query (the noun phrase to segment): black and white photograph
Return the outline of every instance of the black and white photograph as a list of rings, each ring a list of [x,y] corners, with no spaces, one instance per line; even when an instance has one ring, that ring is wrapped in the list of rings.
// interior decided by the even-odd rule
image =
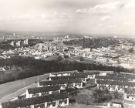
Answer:
[[[0,108],[135,108],[135,0],[0,0]]]

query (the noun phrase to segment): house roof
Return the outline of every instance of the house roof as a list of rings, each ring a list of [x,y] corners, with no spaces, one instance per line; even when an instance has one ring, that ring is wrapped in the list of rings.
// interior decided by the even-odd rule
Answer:
[[[70,76],[64,76],[54,77],[50,78],[53,80],[72,80],[80,78],[86,78],[88,76],[85,74],[74,74]]]
[[[125,93],[130,94],[135,94],[135,89],[132,89],[126,88],[124,89]]]
[[[135,86],[135,82],[130,82],[126,81],[124,82],[120,81],[116,81],[102,80],[97,80],[98,85],[99,84],[103,84],[114,85],[124,86],[133,87]]]
[[[30,88],[28,89],[28,93],[31,94],[40,93],[44,92],[55,91],[60,89],[60,86],[48,86],[46,87],[42,87]]]
[[[94,78],[99,79],[108,80],[121,81],[128,81],[128,79],[123,77],[113,76],[97,76]]]
[[[79,72],[76,70],[71,70],[73,71],[68,71],[56,72],[52,73],[54,72],[50,73],[54,75],[63,74],[70,73]]]
[[[96,75],[101,73],[97,71],[98,72],[84,72],[88,75]]]
[[[119,104],[123,104],[123,101],[120,99],[112,99],[111,102],[114,103]]]
[[[102,73],[113,73],[113,71],[107,71],[95,70],[85,70],[82,72],[87,73],[93,73],[97,74]]]
[[[73,74],[72,72],[70,76],[59,76],[51,78],[52,80],[65,79],[72,79],[85,78],[89,75],[98,74],[100,73],[98,72],[74,72]]]
[[[39,104],[47,102],[51,102],[57,100],[68,98],[68,95],[64,93],[65,94],[53,94],[45,96],[36,97],[32,98],[25,98],[27,99],[13,101],[2,103],[2,108],[15,108],[28,106],[33,105]]]
[[[82,82],[81,79],[77,78],[79,79],[72,79],[68,80],[62,79],[47,81],[43,81],[39,82],[39,85],[45,85],[43,86],[47,85],[45,86],[50,85],[55,85],[64,84],[77,83],[81,83]]]
[[[119,73],[116,73],[112,74],[107,74],[107,76],[111,76],[113,77],[116,76],[114,77],[124,78],[131,79],[135,79],[135,75],[133,74],[129,74]]]
[[[86,76],[91,75],[95,75],[99,74],[98,70],[97,72],[80,72],[71,74],[71,76]]]
[[[122,103],[127,104],[135,105],[135,101],[129,100],[124,100],[125,101]]]

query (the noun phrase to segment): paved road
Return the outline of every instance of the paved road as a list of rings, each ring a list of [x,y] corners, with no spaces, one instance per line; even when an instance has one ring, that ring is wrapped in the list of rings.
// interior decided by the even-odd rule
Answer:
[[[7,101],[10,99],[12,99],[12,98],[21,94],[25,92],[27,88],[36,86],[35,82],[40,81],[47,78],[48,76],[48,74],[44,74],[46,75],[42,75],[28,78],[24,79],[11,82],[3,84],[0,85],[0,103]]]

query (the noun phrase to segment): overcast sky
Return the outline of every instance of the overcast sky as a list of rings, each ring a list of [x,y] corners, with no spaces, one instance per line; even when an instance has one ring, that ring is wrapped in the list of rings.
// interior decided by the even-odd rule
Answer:
[[[134,35],[135,33],[135,0],[0,0],[0,30],[31,31],[50,31],[54,32],[58,31],[63,32],[79,32],[101,34],[99,33],[105,34],[103,33],[114,34],[112,33],[119,34],[130,34]]]

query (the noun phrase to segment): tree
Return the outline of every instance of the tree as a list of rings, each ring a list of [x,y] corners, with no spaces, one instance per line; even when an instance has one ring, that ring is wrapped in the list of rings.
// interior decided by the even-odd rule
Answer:
[[[80,61],[84,61],[84,58],[82,57],[80,57]]]
[[[133,53],[134,51],[133,47],[132,49],[131,47],[128,51],[130,52],[128,53]]]
[[[64,60],[65,59],[61,56],[58,56],[57,60],[60,61]]]
[[[123,94],[116,91],[116,92],[113,93],[114,97],[114,99],[123,99]]]
[[[106,88],[106,90],[102,90],[99,89],[95,90],[93,95],[96,103],[99,103],[111,100],[112,98],[111,94],[110,93]]]
[[[69,56],[65,54],[64,57],[65,58],[69,58]]]

